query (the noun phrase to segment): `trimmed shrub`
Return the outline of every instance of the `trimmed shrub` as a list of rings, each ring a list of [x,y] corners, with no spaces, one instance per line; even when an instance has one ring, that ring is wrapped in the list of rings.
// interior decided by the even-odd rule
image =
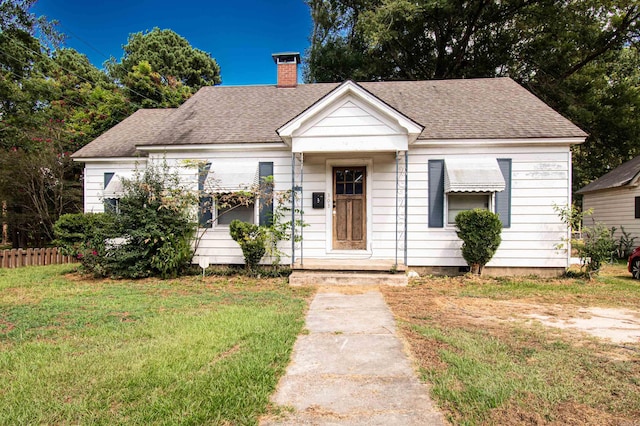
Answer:
[[[59,246],[64,254],[73,256],[79,259],[82,264],[88,255],[98,251],[104,246],[104,241],[117,236],[116,223],[116,219],[112,214],[104,213],[78,213],[76,214],[68,214],[62,215],[54,225],[54,231],[56,239],[55,244]]]
[[[244,222],[237,220],[233,220],[230,224],[229,228],[231,237],[239,244],[242,250],[246,266],[248,270],[254,270],[266,252],[266,246],[267,238],[264,229],[257,225]]]
[[[463,211],[458,214],[455,219],[457,230],[457,235],[463,242],[461,249],[463,257],[469,266],[472,272],[481,275],[484,267],[491,259],[497,250],[501,242],[501,238],[502,224],[498,215],[489,211],[482,209],[472,209],[474,210]]]

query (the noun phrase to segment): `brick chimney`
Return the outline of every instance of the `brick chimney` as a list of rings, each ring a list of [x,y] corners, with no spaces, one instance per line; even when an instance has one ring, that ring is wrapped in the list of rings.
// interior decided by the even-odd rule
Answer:
[[[277,65],[277,87],[286,88],[297,87],[297,68],[300,61],[300,54],[297,52],[284,52],[282,53],[276,53],[272,54],[272,58]]]

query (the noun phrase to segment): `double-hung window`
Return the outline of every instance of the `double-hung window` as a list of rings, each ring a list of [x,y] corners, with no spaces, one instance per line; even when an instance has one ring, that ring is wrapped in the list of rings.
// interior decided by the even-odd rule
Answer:
[[[504,227],[510,227],[511,169],[511,159],[497,159],[482,157],[453,157],[441,160],[429,160],[428,172],[429,190],[429,227],[434,228],[455,225],[455,217],[462,211],[478,208],[495,212],[499,215]]]
[[[243,194],[220,194],[216,199],[216,209],[217,225],[228,225],[234,220],[238,220],[251,224],[255,223],[255,203],[254,199],[247,195]]]
[[[200,193],[200,228],[210,228],[214,225],[228,226],[235,219],[250,223],[269,224],[273,213],[273,203],[266,200],[273,197],[270,185],[264,184],[266,177],[273,175],[273,162],[238,162],[231,160],[203,164],[200,169],[198,179],[198,189]]]
[[[123,196],[124,192],[121,177],[113,172],[106,172],[104,175],[104,183],[102,196],[103,200],[104,212],[119,213],[119,199]]]
[[[447,193],[447,225],[454,225],[457,214],[463,211],[476,209],[477,208],[487,210],[492,210],[491,203],[492,193],[467,193],[462,192],[458,193]]]

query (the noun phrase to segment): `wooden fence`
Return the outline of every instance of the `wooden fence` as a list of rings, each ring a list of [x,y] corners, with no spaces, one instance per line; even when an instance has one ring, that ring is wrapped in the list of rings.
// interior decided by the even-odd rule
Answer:
[[[73,257],[62,255],[59,248],[30,248],[28,249],[12,249],[0,250],[0,268],[14,268],[26,266],[35,266],[59,264],[74,263],[78,261]]]

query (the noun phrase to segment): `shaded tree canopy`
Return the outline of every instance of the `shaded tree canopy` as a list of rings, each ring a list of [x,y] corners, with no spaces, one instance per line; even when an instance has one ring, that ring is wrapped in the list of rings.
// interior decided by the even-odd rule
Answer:
[[[310,82],[338,81],[359,76],[366,80],[467,78],[507,75],[524,80],[551,78],[555,80],[568,77],[608,51],[620,48],[638,37],[639,4],[632,0],[471,0],[308,0],[314,22],[310,48],[307,52],[306,80]],[[333,64],[335,58],[347,59],[346,64]]]
[[[123,46],[124,55],[119,62],[112,58],[106,64],[110,75],[121,81],[125,81],[129,73],[133,71],[133,67],[139,65],[142,61],[146,61],[153,71],[158,74],[164,84],[169,85],[173,82],[179,82],[195,91],[204,86],[221,84],[220,69],[216,61],[208,53],[191,46],[187,40],[171,30],[155,28],[151,31],[131,34],[127,44]]]
[[[168,29],[131,35],[124,60],[131,61],[131,66],[113,63],[114,67],[125,71],[116,77],[94,67],[85,55],[72,49],[63,48],[64,37],[56,31],[55,22],[33,14],[30,10],[36,0],[1,0],[0,5],[0,204],[1,244],[11,243],[16,247],[39,245],[51,240],[53,224],[61,214],[78,212],[82,209],[81,164],[72,162],[69,155],[118,123],[141,107],[177,107],[201,86],[220,83],[220,69],[209,54],[192,48],[186,40]]]
[[[635,112],[640,100],[637,44],[639,39],[640,2],[633,0],[307,0],[314,24],[311,36],[311,46],[306,53],[304,74],[306,82],[401,80],[510,76],[588,132],[590,136],[585,144],[574,148],[574,190],[579,188],[627,160],[640,153],[639,121]]]

